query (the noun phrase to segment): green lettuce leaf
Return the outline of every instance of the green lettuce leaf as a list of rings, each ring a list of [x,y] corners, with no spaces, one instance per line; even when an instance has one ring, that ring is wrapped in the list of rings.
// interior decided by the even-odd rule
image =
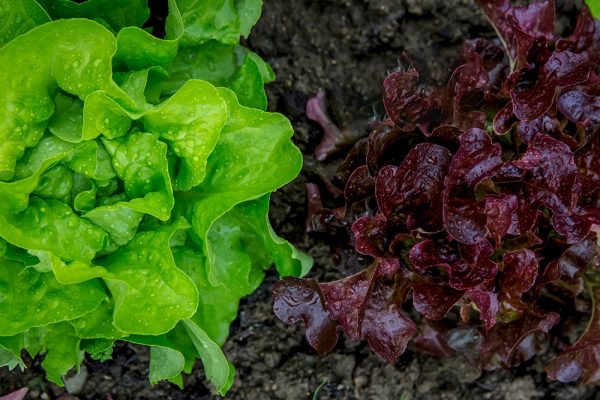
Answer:
[[[37,26],[50,21],[50,17],[42,7],[34,0],[14,0],[10,1],[3,1],[0,5],[0,18],[3,22],[0,28],[0,48],[13,39]]]
[[[175,0],[179,13],[170,13],[168,18],[181,20],[181,23],[171,23],[183,25],[183,34],[182,41],[183,45],[200,44],[213,39],[226,44],[237,44],[241,36],[248,36],[251,28],[257,21],[261,10],[262,0]],[[167,37],[173,36],[173,32],[167,31]]]
[[[179,171],[175,180],[175,188],[182,191],[188,190],[202,182],[206,174],[206,162],[218,141],[220,132],[227,117],[226,104],[218,91],[213,86],[206,82],[198,80],[190,80],[170,98],[155,109],[147,112],[141,120],[148,131],[156,133],[170,145],[174,152],[181,160]]]
[[[264,84],[273,80],[274,76],[272,71],[268,65],[254,53],[238,45],[223,44],[215,40],[211,40],[202,44],[183,48],[179,52],[167,69],[169,79],[158,79],[152,82],[153,90],[158,91],[162,97],[169,96],[174,93],[190,79],[198,79],[205,80],[216,86],[227,87],[233,90],[236,94],[240,103],[245,106],[265,110],[267,101],[264,89]]]
[[[239,45],[240,36],[247,36],[260,14],[261,0],[170,0],[164,38],[155,37],[141,27],[150,15],[146,1],[94,0],[78,3],[65,0],[17,0],[0,4],[0,15],[7,20],[0,28],[0,81],[4,90],[0,103],[0,366],[24,367],[21,352],[46,355],[42,365],[51,381],[62,385],[61,376],[74,367],[78,369],[85,353],[98,360],[109,360],[115,341],[120,340],[151,347],[150,383],[167,380],[181,386],[199,357],[218,394],[225,394],[233,382],[234,370],[221,351],[241,298],[259,287],[266,269],[274,264],[281,275],[305,275],[312,261],[274,233],[268,219],[269,194],[294,178],[300,170],[303,157],[290,140],[293,133],[289,121],[279,114],[267,113],[264,84],[274,79],[273,71],[260,57]]]
[[[0,311],[0,325],[2,329],[2,336],[11,336],[28,330],[33,327],[42,327],[54,323],[71,320],[82,316],[97,308],[107,295],[98,281],[94,280],[74,285],[62,285],[49,273],[39,273],[35,268],[28,268],[17,262],[5,259],[0,259]]]
[[[47,371],[47,379],[59,385],[63,385],[62,376],[74,367],[78,369],[80,364],[83,359],[83,353],[80,349],[80,344],[81,340],[75,333],[72,327],[67,322],[63,322],[29,330],[24,336],[24,347],[32,355],[41,352],[45,352],[45,356],[41,366]]]
[[[158,136],[150,133],[135,132],[127,137],[103,141],[112,161],[113,167],[124,184],[124,191],[130,201],[117,204],[139,212],[149,214],[161,220],[169,220],[170,212],[174,205],[173,190],[168,170],[167,154],[167,145],[159,140]],[[106,207],[114,210],[115,206],[106,206]]]
[[[170,240],[177,229],[187,229],[187,224],[182,219],[175,224],[152,231],[139,233],[132,241],[109,256],[104,265],[112,277],[104,279],[115,300],[114,324],[119,330],[144,335],[160,335],[172,329],[178,321],[189,318],[193,315],[198,305],[198,289],[186,274],[181,271],[175,264],[169,245]]]
[[[23,338],[23,334],[17,334],[19,335],[4,337],[0,337],[0,365],[6,366],[11,370],[19,366],[21,370],[25,370],[25,364],[21,356],[21,351],[24,347]]]
[[[154,36],[142,29],[134,27],[128,27],[119,31],[117,38],[117,52],[113,61],[117,70],[131,70],[136,71],[157,66],[165,68],[175,59],[179,47],[178,40],[162,40]]]
[[[279,238],[273,231],[268,220],[269,195],[265,195],[258,199],[239,204],[215,222],[209,233],[208,244],[211,254],[220,256],[212,258],[211,271],[219,283],[215,285],[208,281],[206,260],[203,255],[190,247],[183,246],[172,248],[176,263],[195,283],[201,293],[199,306],[196,313],[192,318],[217,343],[222,345],[228,336],[230,324],[237,316],[239,302],[241,298],[253,292],[263,280],[265,269],[274,263],[281,275],[304,276],[313,264],[311,258],[300,252],[283,239]]]
[[[181,351],[177,349],[176,345],[171,342],[168,337],[164,335],[158,336],[146,336],[134,335],[127,338],[126,340],[132,343],[148,346],[150,347],[150,359],[149,374],[150,382],[154,384],[162,380],[169,380],[181,387],[183,386],[182,378],[181,374],[185,366],[185,358]]]
[[[77,143],[82,141],[83,113],[83,103],[80,99],[69,96],[59,92],[54,99],[55,107],[55,111],[48,123],[48,130],[57,137],[68,142]]]
[[[231,90],[220,88],[220,94],[227,100],[228,110],[228,119],[222,131],[219,142],[208,160],[207,177],[204,182],[188,194],[182,197],[181,203],[186,208],[181,210],[192,222],[193,231],[204,246],[208,262],[208,277],[211,284],[218,285],[220,281],[216,273],[211,267],[217,256],[210,248],[208,242],[209,232],[214,222],[238,204],[250,200],[256,199],[283,186],[299,173],[302,163],[301,153],[290,141],[293,131],[288,120],[281,115],[241,106]],[[285,155],[286,162],[282,164],[278,162]],[[268,131],[270,135],[259,135],[263,131]]]
[[[233,383],[234,375],[234,370],[232,364],[228,362],[219,346],[209,338],[207,334],[197,325],[192,321],[186,319],[183,323],[203,363],[206,377],[210,381],[216,386],[218,394],[223,395],[227,392]]]
[[[104,21],[116,31],[129,26],[141,26],[147,20],[150,15],[150,11],[147,4],[147,0],[89,0],[79,3],[69,0],[37,0],[46,10],[53,20],[67,18],[77,18],[100,19]]]
[[[13,178],[15,162],[22,157],[26,148],[35,146],[41,138],[56,107],[53,100],[58,86],[68,93],[84,98],[93,91],[103,89],[113,92],[120,89],[111,79],[111,58],[116,49],[115,40],[111,33],[95,22],[82,20],[62,20],[37,27],[15,38],[0,49],[0,65],[4,66],[0,71],[0,81],[5,91],[0,99],[0,180],[8,180]],[[21,71],[28,71],[25,75]]]
[[[596,0],[586,0],[586,3],[589,7],[591,11],[593,16],[597,19],[600,19],[600,2],[599,2]]]
[[[0,212],[0,236],[10,243],[26,250],[43,250],[50,251],[59,256],[68,259],[90,262],[103,247],[106,239],[106,234],[103,230],[74,213],[70,207],[62,202],[52,199],[44,200],[38,197],[31,197],[28,208],[17,214],[4,213]]]

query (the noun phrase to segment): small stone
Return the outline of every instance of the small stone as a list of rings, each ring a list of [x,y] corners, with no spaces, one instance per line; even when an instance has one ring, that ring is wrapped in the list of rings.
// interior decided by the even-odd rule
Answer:
[[[525,376],[514,379],[512,382],[504,382],[499,385],[498,393],[504,393],[504,400],[529,400],[545,394],[537,388],[533,379],[531,376]]]
[[[359,375],[354,378],[354,384],[357,389],[359,389],[363,387],[368,384],[369,380],[368,380],[367,376],[363,375]]]
[[[86,366],[82,365],[80,369],[79,373],[72,376],[65,376],[63,379],[65,386],[66,391],[71,394],[77,394],[82,390],[85,385],[88,376],[88,372]]]

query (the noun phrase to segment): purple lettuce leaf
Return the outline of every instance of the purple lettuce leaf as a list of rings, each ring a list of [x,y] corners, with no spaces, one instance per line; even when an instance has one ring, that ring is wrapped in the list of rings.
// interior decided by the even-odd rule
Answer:
[[[513,111],[516,117],[524,121],[530,121],[540,117],[549,110],[554,102],[559,89],[579,84],[585,82],[588,78],[591,71],[591,64],[587,55],[574,53],[569,51],[557,51],[552,53],[545,63],[535,71],[537,76],[537,80],[534,86],[522,85],[520,88],[518,83],[516,88],[511,90],[511,97],[513,104]],[[529,79],[529,74],[522,73],[519,79],[521,83]]]
[[[409,258],[414,267],[421,272],[425,272],[427,269],[436,267],[443,268],[449,276],[448,282],[451,287],[457,290],[466,290],[474,288],[483,283],[493,279],[497,272],[497,265],[489,259],[493,252],[493,246],[486,240],[473,245],[469,245],[443,240],[426,240],[413,246],[409,253]]]
[[[588,234],[594,224],[600,224],[600,210],[596,207],[577,207],[568,215],[563,215],[555,214],[552,218],[552,224],[558,233],[564,236],[568,244],[574,244],[583,240]]]
[[[570,214],[577,202],[581,191],[581,184],[577,166],[575,162],[573,153],[567,145],[542,133],[537,133],[529,145],[525,153],[514,163],[517,167],[528,171],[529,175],[524,178],[527,189],[533,202],[545,205],[551,209],[557,214],[563,215]]]
[[[568,120],[586,127],[592,125],[597,126],[600,122],[600,96],[591,95],[579,90],[573,90],[561,94],[557,99],[557,108]]]
[[[333,282],[318,284],[313,280],[297,278],[287,278],[277,283],[274,292],[274,309],[277,317],[288,324],[303,320],[306,325],[306,337],[310,345],[321,354],[331,351],[337,341],[337,329],[341,329],[350,340],[366,339],[372,348],[380,357],[389,362],[395,361],[405,350],[409,341],[416,332],[416,326],[401,310],[400,305],[394,301],[394,290],[381,282],[391,277],[401,265],[397,260],[380,260],[373,269]]]
[[[538,262],[533,251],[527,249],[523,249],[505,253],[503,259],[503,268],[502,281],[501,285],[503,293],[510,297],[520,297],[523,293],[527,292],[534,286],[538,273]]]
[[[25,399],[29,391],[29,388],[25,387],[13,392],[12,392],[0,397],[0,400],[21,400]]]
[[[387,114],[397,127],[404,132],[409,132],[417,128],[426,134],[430,133],[432,127],[437,125],[442,114],[442,100],[437,92],[426,89],[419,85],[419,73],[414,69],[410,69],[405,72],[399,71],[393,72],[384,79],[383,86],[383,96],[384,106]]]
[[[461,258],[451,265],[447,271],[449,275],[449,282],[450,286],[458,290],[465,290],[474,288],[486,282],[491,280],[496,276],[498,269],[497,264],[490,259],[493,252],[493,248],[489,241],[485,240],[472,245],[460,244],[458,246]]]
[[[486,331],[490,331],[496,323],[497,319],[497,315],[500,308],[500,304],[497,293],[491,291],[478,289],[474,289],[467,291],[466,295],[473,301],[480,313],[480,318],[483,322]]]
[[[504,54],[503,50],[491,41],[483,38],[478,38],[465,41],[465,49],[462,58],[468,60],[473,56],[470,54],[477,54],[481,59],[483,67],[486,71],[493,71],[503,64]]]
[[[306,327],[306,337],[310,345],[320,354],[325,354],[331,351],[337,342],[337,323],[331,320],[327,311],[324,305],[324,299],[317,283],[313,280],[291,277],[286,277],[276,283],[273,293],[274,297],[274,311],[276,316],[282,321],[288,324],[292,324],[303,320]]]
[[[447,336],[448,334],[448,329],[443,325],[434,321],[429,321],[425,318],[419,326],[419,330],[414,340],[415,349],[442,357],[451,357],[455,352],[448,344]]]
[[[399,151],[398,147],[405,147],[403,146],[396,146],[407,139],[408,135],[392,124],[386,123],[382,123],[375,127],[368,138],[368,146],[366,158],[366,162],[370,173],[374,176],[378,175],[380,169],[387,164],[392,164],[397,161]],[[412,147],[407,143],[403,143],[407,148]]]
[[[575,157],[576,163],[583,181],[583,195],[591,195],[592,193],[600,191],[600,133],[597,133],[585,146],[578,151]]]
[[[485,336],[481,346],[481,350],[484,359],[488,357],[487,363],[498,362],[503,365],[508,366],[514,365],[513,357],[516,355],[522,342],[531,335],[539,333],[547,334],[551,328],[560,321],[560,317],[557,313],[551,312],[545,315],[537,315],[533,313],[529,313],[516,320],[509,323],[497,323],[491,331]]]
[[[383,215],[379,214],[374,217],[365,216],[359,219],[353,224],[352,229],[355,239],[355,247],[357,252],[375,257],[383,257],[387,252],[387,243],[385,234],[387,221]]]
[[[357,141],[338,168],[336,177],[321,177],[318,185],[308,185],[309,205],[308,231],[322,233],[331,243],[334,261],[352,275],[330,283],[297,284],[295,289],[280,290],[277,314],[291,322],[303,320],[311,325],[309,342],[322,349],[334,347],[338,329],[354,340],[366,340],[384,360],[395,361],[417,329],[401,310],[403,306],[421,314],[414,348],[446,357],[456,352],[484,368],[516,365],[561,343],[546,336],[560,336],[578,316],[591,312],[590,297],[599,261],[596,232],[600,229],[600,77],[595,69],[600,65],[600,26],[584,7],[573,32],[565,39],[554,35],[555,10],[553,1],[534,1],[519,7],[509,0],[478,0],[504,41],[509,59],[490,39],[469,40],[447,85],[439,88],[424,87],[415,68],[391,73],[382,85],[386,118],[370,124],[370,136]],[[595,331],[586,331],[581,340],[549,365],[549,377],[565,381],[583,377],[586,382],[600,382],[600,342]],[[309,292],[306,308],[281,302],[282,298],[294,299],[302,289]],[[594,310],[592,321],[599,320]]]
[[[375,186],[375,179],[371,174],[366,165],[364,165],[355,169],[348,179],[344,191],[344,196],[348,204],[371,196]]]
[[[497,248],[501,245],[502,240],[507,234],[510,228],[519,204],[517,195],[511,194],[503,194],[496,195],[488,195],[485,199],[485,212],[487,219],[487,229]]]
[[[445,181],[445,189],[443,199],[443,216],[445,228],[449,234],[458,241],[465,244],[475,244],[485,239],[487,231],[487,217],[485,213],[485,201],[475,199],[474,192],[475,186],[483,180],[494,176],[503,165],[500,145],[492,142],[486,132],[477,128],[471,128],[459,137],[460,145],[459,149],[452,160],[448,174]]]
[[[577,342],[568,348],[562,353],[550,361],[546,367],[546,371],[550,379],[557,380],[563,382],[571,382],[582,378],[585,383],[596,384],[600,383],[600,313],[598,310],[598,304],[600,304],[600,286],[591,286],[590,291],[594,305],[592,316],[586,329]]]
[[[319,287],[325,300],[326,308],[331,318],[337,322],[349,339],[357,341],[361,338],[362,330],[362,319],[364,316],[368,297],[372,288],[372,280],[368,275],[366,270],[360,273],[337,281],[319,284]]]
[[[597,242],[597,234],[593,231],[583,240],[575,244],[569,246],[556,261],[560,273],[560,277],[567,280],[572,279],[577,275],[580,274],[590,268],[597,259],[598,255]]]
[[[480,182],[486,178],[494,176],[502,165],[501,152],[501,148],[497,143],[493,143],[484,130],[473,128],[468,130],[459,137],[460,145],[458,152],[454,155],[446,183],[446,191],[450,191],[462,186],[472,189]]]
[[[414,284],[412,288],[413,292],[413,305],[416,310],[425,317],[431,320],[443,320],[448,312],[464,294],[464,291],[456,290],[443,283],[439,283],[429,280],[425,280],[422,282]]]
[[[495,134],[502,135],[510,131],[512,128],[518,121],[513,112],[513,105],[512,101],[509,101],[495,116],[493,120],[493,127]]]
[[[556,41],[556,48],[559,50],[569,50],[578,53],[587,54],[590,60],[597,65],[600,65],[600,20],[593,17],[588,6],[584,4],[583,8],[577,20],[576,26],[571,35],[566,38],[561,38]]]
[[[362,324],[362,334],[367,341],[374,352],[387,362],[394,362],[404,353],[409,342],[416,332],[416,328],[413,322],[404,315],[399,304],[392,301],[393,293],[392,288],[386,285],[375,283],[370,294],[369,302],[366,304]]]
[[[317,94],[308,101],[306,107],[306,114],[308,118],[318,123],[323,130],[324,134],[323,139],[316,148],[314,153],[317,160],[322,161],[344,149],[352,145],[362,134],[349,127],[341,129],[332,121],[327,111],[325,100],[325,92],[321,89]]]
[[[444,179],[450,163],[451,155],[447,148],[431,143],[424,143],[414,146],[399,167],[390,165],[383,167],[376,178],[375,193],[379,208],[385,216],[395,221],[403,221],[409,230],[420,229],[431,232],[435,232],[443,229],[442,212],[442,205],[439,200],[444,189]]]
[[[564,140],[565,138],[560,132],[560,128],[559,121],[555,118],[553,118],[548,115],[544,115],[542,116],[530,121],[521,121],[517,127],[516,132],[520,139],[525,143],[530,143],[538,132],[557,138],[559,140]]]
[[[485,13],[494,28],[502,40],[512,64],[514,64],[519,57],[519,53],[528,50],[527,44],[531,44],[531,38],[541,37],[547,40],[552,40],[554,36],[555,6],[553,0],[545,1],[533,2],[525,6],[514,6],[510,0],[477,0],[477,2]]]
[[[483,57],[471,48],[467,46],[466,51],[463,53],[464,63],[455,69],[448,83],[448,96],[452,98],[452,106],[453,112],[452,119],[453,125],[459,128],[464,129],[475,127],[483,128],[486,117],[485,113],[477,109],[483,99],[485,90],[489,83],[489,77],[488,72],[484,67]]]

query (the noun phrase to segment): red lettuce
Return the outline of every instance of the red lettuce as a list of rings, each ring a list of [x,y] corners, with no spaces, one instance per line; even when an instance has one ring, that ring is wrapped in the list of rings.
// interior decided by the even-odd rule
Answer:
[[[340,329],[351,340],[366,339],[375,352],[388,362],[395,361],[414,337],[415,348],[445,357],[457,352],[483,368],[515,366],[554,344],[553,350],[565,350],[548,364],[548,377],[566,382],[582,377],[587,382],[600,383],[600,269],[598,232],[600,221],[600,27],[585,5],[570,36],[562,38],[555,36],[555,2],[541,1],[517,7],[508,0],[477,0],[499,35],[504,49],[486,39],[467,40],[461,62],[445,87],[433,88],[421,85],[416,69],[392,72],[383,82],[383,103],[388,117],[372,125],[370,137],[358,141],[341,164],[336,179],[329,181],[325,195],[337,205],[324,209],[318,185],[309,184],[308,230],[325,234],[346,255],[352,246],[363,258],[337,257],[346,260],[345,270],[359,272],[334,282],[320,283],[308,279],[285,278],[275,288],[275,313],[284,322],[305,321],[309,343],[321,354],[333,350]],[[569,344],[566,332],[574,320],[587,318],[592,321],[576,343]],[[343,135],[329,127],[320,149]],[[344,196],[337,195],[331,181],[345,184]],[[309,102],[308,112],[314,116],[314,106],[323,96]]]

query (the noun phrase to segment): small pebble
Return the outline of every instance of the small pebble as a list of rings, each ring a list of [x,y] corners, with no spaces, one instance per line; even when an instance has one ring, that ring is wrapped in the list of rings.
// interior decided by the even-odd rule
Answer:
[[[73,376],[65,377],[63,379],[65,386],[66,391],[71,394],[76,394],[80,392],[84,387],[88,376],[88,372],[86,366],[82,365],[79,372]]]

